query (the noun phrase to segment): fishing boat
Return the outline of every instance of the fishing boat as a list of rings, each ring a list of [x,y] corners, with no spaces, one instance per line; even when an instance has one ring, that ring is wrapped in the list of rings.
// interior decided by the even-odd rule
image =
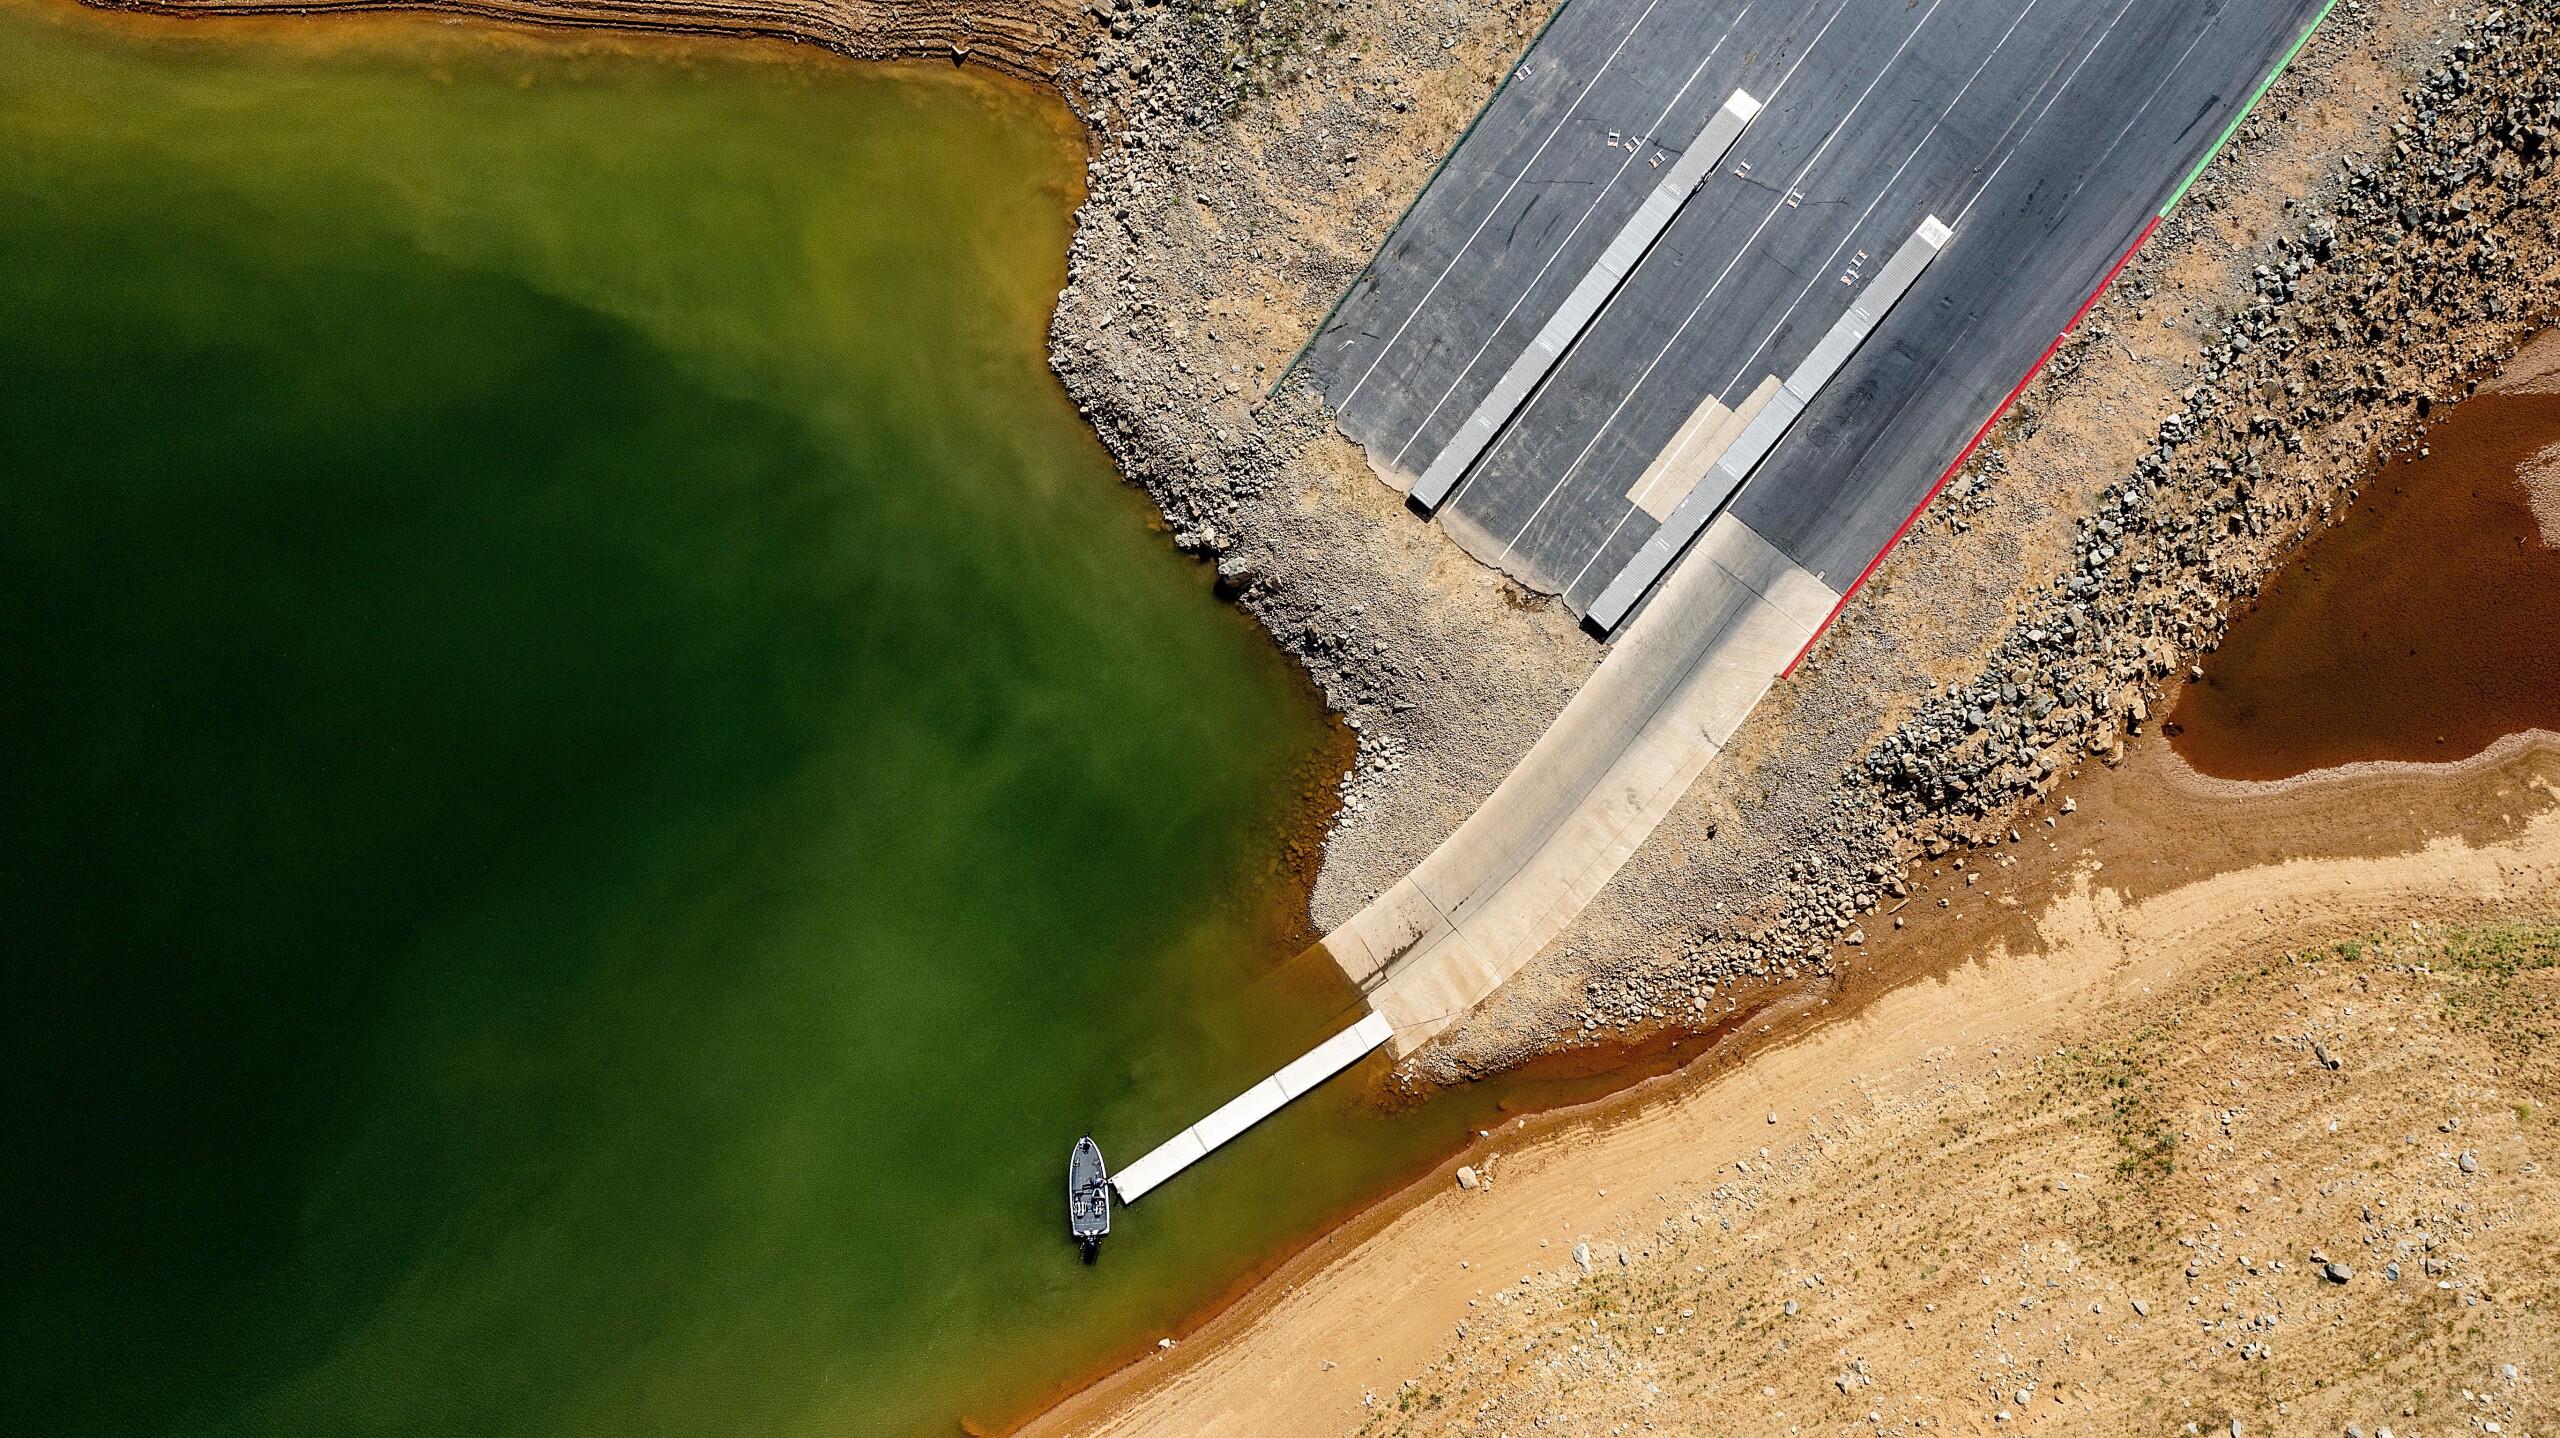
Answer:
[[[1101,1239],[1108,1234],[1110,1225],[1110,1197],[1108,1177],[1100,1150],[1088,1134],[1077,1141],[1071,1154],[1067,1186],[1070,1233],[1081,1247],[1085,1263],[1094,1263]]]

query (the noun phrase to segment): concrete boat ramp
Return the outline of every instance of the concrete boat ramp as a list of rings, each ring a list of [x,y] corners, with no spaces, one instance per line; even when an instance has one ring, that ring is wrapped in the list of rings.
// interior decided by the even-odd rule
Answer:
[[[1408,1055],[1480,1003],[1568,928],[1794,665],[2219,150],[2335,0],[2197,6],[2186,0],[1914,0],[1910,3],[1580,0],[1564,8],[1327,322],[1305,358],[1343,429],[1470,553],[1562,598],[1612,650],[1518,767],[1420,864],[1321,942],[1367,999],[1361,1019],[1124,1169],[1110,1182],[1128,1204],[1381,1045]]]

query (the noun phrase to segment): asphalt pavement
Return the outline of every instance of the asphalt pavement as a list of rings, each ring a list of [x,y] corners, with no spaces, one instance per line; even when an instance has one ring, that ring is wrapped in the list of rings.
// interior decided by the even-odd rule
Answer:
[[[1306,359],[1345,431],[1403,485],[1424,472],[1573,290],[1728,94],[1744,90],[1763,108],[1621,285],[1469,467],[1437,514],[1464,547],[1584,613],[1729,441],[1930,215],[1953,228],[1947,247],[1796,420],[1725,509],[1830,588],[1845,591],[2081,305],[2320,7],[2317,0],[1796,0],[1570,0],[1340,306]]]

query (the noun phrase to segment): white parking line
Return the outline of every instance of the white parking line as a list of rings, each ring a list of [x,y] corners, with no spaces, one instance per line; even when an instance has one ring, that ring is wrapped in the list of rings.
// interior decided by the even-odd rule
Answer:
[[[1884,201],[1893,194],[1894,188],[1929,143],[1938,133],[1957,106],[2042,0],[2029,0],[2028,4],[2007,27],[1998,41],[1982,58],[1966,81],[1942,110],[1940,114],[1885,183],[1858,218],[1843,234],[1841,239],[1822,264],[1807,271],[1809,277],[1803,289],[1737,370],[1735,377],[1714,391],[1720,398],[1734,392],[1813,290],[1828,274],[1843,252]],[[1591,566],[1605,553],[1637,511],[1639,506],[1630,504],[1597,546],[1592,549],[1570,583],[1566,587],[1568,591],[1586,576]],[[1527,536],[1529,524],[1525,524],[1512,542],[1514,546]],[[2021,106],[2021,114],[2035,102],[2032,91],[2026,106]],[[2012,118],[2011,129],[2015,129],[2016,117]],[[2104,44],[2103,33],[2098,43]],[[2133,0],[2127,0],[2128,8]],[[1595,445],[1599,436],[1594,436]]]
[[[2001,152],[1997,163],[1959,213],[1959,220],[1963,219],[1988,191],[2011,160],[2024,149],[2026,140],[2039,128],[2055,104],[2076,82],[2080,74],[2113,34],[2118,25],[2132,7],[2134,0],[2126,0],[2104,31],[2059,86],[2055,87],[2024,132],[2020,133],[2016,144]],[[2181,65],[2211,26],[2209,22],[2181,56]],[[2177,66],[2164,71],[2160,85],[2165,85],[2168,77],[2175,74]],[[2013,119],[2010,129],[2016,130],[2017,120]],[[2004,143],[2009,132],[2004,131]]]
[[[1552,142],[1579,114],[1581,105],[1620,56],[1662,0],[1650,0],[1642,12],[1558,120],[1460,247],[1455,251],[1405,319],[1400,324],[1333,412],[1338,420],[1380,364],[1471,247]]]
[[[1863,211],[1820,266],[1809,268],[1805,285],[1770,330],[1738,368],[1734,378],[1715,392],[1721,397],[1733,391],[1749,373],[1813,291],[1828,275],[1846,248],[1896,186],[2014,34],[2042,1],[2030,0],[1986,54]]]
[[[2170,80],[2182,70],[2191,56],[2227,11],[2217,11],[2197,33],[2175,63],[2162,71],[2161,76],[2143,103],[2127,121],[2096,161],[2084,168],[2081,180],[2073,188],[2069,195],[2075,196],[2086,187],[2090,179],[2103,171],[2108,161],[2143,117],[2148,114],[2166,88]],[[1999,169],[1995,168],[1993,174],[1986,179],[1981,189],[1965,207],[1965,213],[1989,190],[1990,186],[1998,177]],[[2007,161],[2005,156],[2001,164],[2004,168]],[[2130,8],[2131,0],[2127,0],[2127,8]],[[2104,44],[2104,36],[2099,43]],[[2039,125],[2043,117],[2039,116]]]
[[[1638,156],[1632,150],[1605,184],[1595,189],[1594,198],[1543,262],[1432,407],[1397,450],[1392,463],[1401,464],[1407,452],[1441,410],[1568,247],[1580,229],[1596,213]],[[1672,111],[1696,83],[1752,8],[1747,4],[1707,54],[1703,57],[1648,129],[1648,135],[1659,133]]]
[[[1737,267],[1761,235],[1788,205],[1783,195],[1794,193],[1844,132],[1943,4],[1945,0],[1932,0],[1929,7],[1884,65],[1880,66],[1867,88],[1833,126],[1816,150],[1781,190],[1782,199],[1769,211],[1672,336],[1673,344]],[[1510,556],[1519,539],[1538,518],[1579,468],[1670,348],[1667,342],[1663,350],[1648,364],[1581,451],[1554,484],[1505,547],[1496,567]],[[1774,91],[1770,104],[1776,103]]]

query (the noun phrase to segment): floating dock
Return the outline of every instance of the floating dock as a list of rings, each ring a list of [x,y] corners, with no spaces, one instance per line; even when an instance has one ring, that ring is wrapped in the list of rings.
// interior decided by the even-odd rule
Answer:
[[[1110,1183],[1124,1205],[1128,1205],[1288,1103],[1388,1041],[1394,1028],[1384,1016],[1371,1012],[1350,1027],[1338,1033],[1110,1177]]]

